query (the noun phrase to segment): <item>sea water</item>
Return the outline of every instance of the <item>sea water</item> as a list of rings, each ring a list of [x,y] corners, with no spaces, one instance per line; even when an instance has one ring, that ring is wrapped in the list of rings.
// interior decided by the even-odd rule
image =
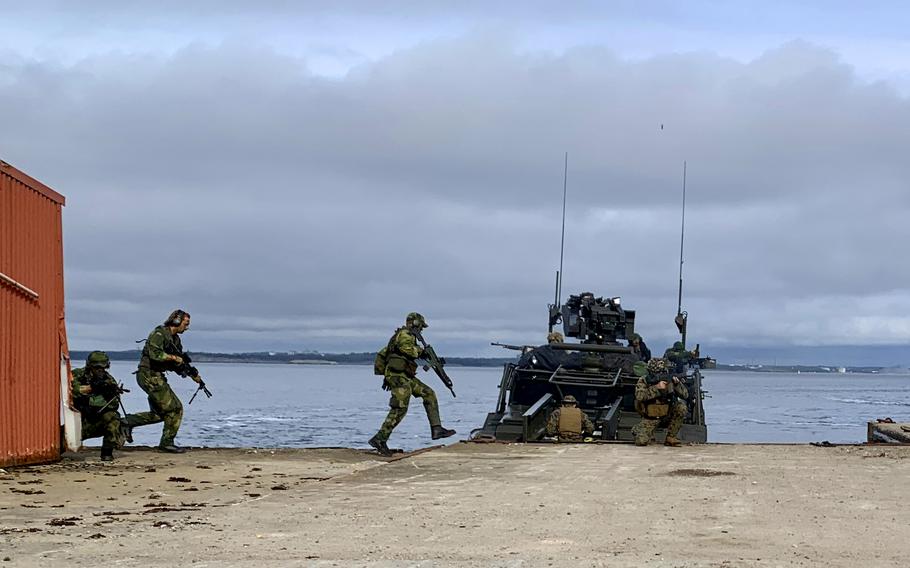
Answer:
[[[191,446],[230,447],[365,447],[387,414],[389,394],[381,389],[382,378],[374,375],[370,366],[344,365],[246,364],[223,363],[197,365],[214,397],[209,399],[200,393],[191,406],[187,404],[197,386],[192,381],[169,373],[169,383],[184,403],[184,418],[176,443]],[[817,441],[864,442],[867,421],[888,416],[897,421],[910,420],[910,376],[879,374],[804,374],[710,371],[704,371],[705,407],[709,441],[799,443]],[[466,439],[472,430],[480,427],[496,403],[502,368],[453,367],[447,368],[455,384],[455,399],[433,374],[420,372],[420,378],[437,392],[443,424],[459,432],[444,442]],[[421,400],[412,398],[410,411],[394,433],[389,445],[409,450],[433,444]],[[134,380],[135,363],[114,361],[110,372],[133,391],[123,396],[127,413],[148,410],[145,396]],[[161,430],[160,424],[135,429],[134,445],[157,445]]]

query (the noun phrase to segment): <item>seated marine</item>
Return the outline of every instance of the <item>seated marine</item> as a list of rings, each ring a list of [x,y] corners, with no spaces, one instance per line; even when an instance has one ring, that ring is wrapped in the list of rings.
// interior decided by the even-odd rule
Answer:
[[[591,435],[594,430],[594,425],[584,412],[577,407],[577,401],[573,395],[566,395],[562,401],[562,406],[556,409],[550,414],[546,427],[547,436],[557,436],[560,441],[582,441],[586,435]]]
[[[668,446],[677,446],[682,445],[677,436],[688,410],[685,400],[688,398],[688,391],[684,383],[677,377],[672,375],[664,358],[656,358],[648,361],[646,374],[638,379],[635,389],[635,409],[642,417],[641,421],[633,427],[632,432],[635,437],[635,444],[639,446],[647,446],[652,439],[655,431],[659,426],[666,426],[667,432],[664,444]]]
[[[102,436],[101,461],[113,461],[113,448],[122,448],[124,441],[124,435],[121,426],[121,417],[118,411],[120,393],[125,392],[115,379],[107,370],[110,366],[109,356],[101,351],[94,351],[88,354],[85,367],[74,369],[72,373],[72,394],[74,407],[81,413],[82,435],[83,440]]]

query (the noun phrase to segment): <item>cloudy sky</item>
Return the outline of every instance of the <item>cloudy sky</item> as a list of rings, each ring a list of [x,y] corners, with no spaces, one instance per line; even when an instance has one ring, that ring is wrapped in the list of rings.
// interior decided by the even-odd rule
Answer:
[[[489,342],[534,343],[543,339],[559,254],[564,152],[569,154],[564,294],[587,291],[614,296],[638,311],[638,329],[656,350],[674,341],[683,161],[688,162],[684,309],[690,313],[690,338],[709,350],[751,346],[783,350],[801,346],[904,345],[910,342],[910,265],[902,248],[910,241],[910,18],[903,2],[879,2],[859,9],[854,2],[500,2],[175,2],[0,2],[0,157],[68,197],[64,215],[68,331],[72,348],[130,349],[178,305],[195,316],[185,342],[192,350],[374,350],[410,310],[423,311],[431,325],[426,336],[448,355],[501,355]]]

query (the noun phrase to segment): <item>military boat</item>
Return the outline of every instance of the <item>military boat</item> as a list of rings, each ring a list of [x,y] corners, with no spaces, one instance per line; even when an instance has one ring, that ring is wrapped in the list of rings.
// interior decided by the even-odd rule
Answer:
[[[482,427],[472,432],[472,439],[531,442],[544,440],[547,418],[565,396],[573,395],[595,426],[594,440],[603,441],[633,441],[631,429],[641,419],[634,407],[634,391],[638,378],[635,367],[643,364],[644,357],[620,341],[628,341],[634,335],[635,311],[622,308],[620,297],[596,297],[592,292],[570,295],[564,305],[550,305],[550,330],[555,324],[562,323],[565,340],[537,346],[496,345],[523,351],[517,362],[505,363],[495,409],[488,414]],[[700,366],[710,360],[706,358],[687,362],[676,374],[685,382],[689,392],[687,416],[678,437],[682,441],[703,443],[707,440]],[[666,430],[660,429],[656,435],[661,442]],[[685,319],[680,329],[685,338]],[[570,343],[569,337],[579,341]]]

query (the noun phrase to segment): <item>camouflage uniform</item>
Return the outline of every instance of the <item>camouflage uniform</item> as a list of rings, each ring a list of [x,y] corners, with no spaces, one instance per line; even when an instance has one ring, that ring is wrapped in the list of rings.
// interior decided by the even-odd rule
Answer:
[[[576,406],[577,400],[571,395],[567,395],[562,402],[563,406],[554,410],[549,416],[546,427],[547,436],[558,436],[559,440],[571,441],[582,441],[586,434],[591,435],[594,430],[594,425],[583,411]]]
[[[655,430],[662,425],[667,425],[667,445],[678,445],[676,438],[688,411],[685,401],[688,397],[688,390],[682,381],[675,384],[673,388],[675,398],[666,390],[659,389],[656,384],[649,384],[647,376],[641,376],[637,382],[635,390],[635,408],[643,418],[632,430],[636,445],[647,445],[653,437]],[[647,372],[653,382],[658,378],[666,378],[667,382],[672,382],[672,377],[666,374],[667,366],[665,359],[653,359],[648,363]],[[661,417],[650,416],[649,409],[650,404],[667,405],[666,415]]]
[[[685,372],[686,366],[695,362],[697,358],[693,352],[686,350],[682,342],[676,341],[672,347],[667,349],[664,354],[664,358],[668,360],[672,371],[679,373]]]
[[[115,378],[106,371],[109,361],[106,354],[97,351],[90,353],[86,366],[72,370],[72,394],[74,407],[81,413],[82,440],[103,436],[101,459],[112,459],[113,449],[122,447],[124,441],[121,431],[121,418],[118,411],[119,386]],[[81,387],[91,387],[95,385],[91,393],[85,394],[81,392]]]
[[[170,359],[169,355],[184,353],[179,335],[170,331],[165,325],[157,327],[150,333],[143,349],[137,373],[137,383],[148,396],[150,411],[132,414],[127,422],[128,426],[133,427],[164,422],[159,447],[172,447],[182,421],[183,413],[182,403],[169,385],[164,372],[176,370],[178,365]]]
[[[386,442],[394,429],[405,416],[412,396],[423,399],[423,403],[431,428],[438,428],[441,424],[437,399],[434,390],[416,378],[417,364],[415,360],[421,355],[422,349],[418,346],[416,337],[405,326],[396,330],[388,345],[388,361],[384,377],[383,388],[390,391],[391,395],[389,403],[390,409],[376,436],[377,441]]]

